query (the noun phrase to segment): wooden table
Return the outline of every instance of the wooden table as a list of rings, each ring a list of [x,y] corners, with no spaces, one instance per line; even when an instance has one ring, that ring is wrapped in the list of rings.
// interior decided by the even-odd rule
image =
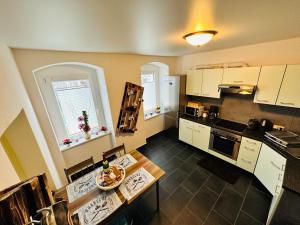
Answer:
[[[159,181],[161,177],[165,175],[165,171],[158,166],[138,151],[137,150],[133,150],[129,152],[138,162],[126,169],[126,177],[143,167],[154,177],[154,180],[145,187],[142,191],[137,194],[132,198],[126,202],[125,198],[119,190],[118,188],[115,190],[121,201],[123,205],[130,204],[141,195],[148,190],[152,185],[156,184],[157,211],[159,208]],[[71,216],[73,212],[85,204],[98,196],[102,191],[97,188],[92,191],[86,194],[73,202],[68,204],[68,206]],[[55,198],[61,198],[68,201],[66,186],[58,190],[55,194]]]

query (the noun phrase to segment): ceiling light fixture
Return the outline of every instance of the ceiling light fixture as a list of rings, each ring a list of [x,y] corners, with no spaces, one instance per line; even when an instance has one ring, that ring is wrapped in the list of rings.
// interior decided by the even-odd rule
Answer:
[[[213,36],[217,34],[217,31],[211,30],[206,30],[204,31],[199,31],[190,33],[183,36],[183,40],[184,39],[190,44],[198,47],[203,45],[209,42],[213,37]]]

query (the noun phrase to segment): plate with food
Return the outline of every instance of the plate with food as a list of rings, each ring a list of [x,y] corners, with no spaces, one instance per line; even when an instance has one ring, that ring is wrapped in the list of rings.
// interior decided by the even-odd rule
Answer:
[[[125,177],[125,169],[122,167],[118,165],[111,165],[110,167],[109,165],[109,170],[102,170],[96,177],[96,183],[100,190],[110,190],[115,188],[119,186],[123,181]]]

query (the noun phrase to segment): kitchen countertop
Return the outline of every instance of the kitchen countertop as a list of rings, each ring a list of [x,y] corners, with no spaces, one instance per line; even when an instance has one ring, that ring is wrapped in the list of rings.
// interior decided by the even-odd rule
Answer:
[[[286,165],[283,186],[285,188],[297,192],[300,196],[300,148],[285,148],[277,145],[270,141],[264,137],[264,132],[260,131],[256,131],[245,129],[241,135],[255,140],[260,141],[267,145],[287,159],[287,163]],[[207,118],[195,117],[187,115],[181,115],[180,118],[186,119],[194,122],[209,126],[214,127],[215,123],[220,119],[211,120]]]
[[[207,116],[206,118],[200,117],[196,117],[184,114],[180,116],[180,118],[188,120],[194,122],[199,123],[204,125],[213,127],[216,122],[217,121],[220,119],[209,119]]]
[[[264,132],[260,130],[250,130],[246,128],[243,132],[242,135],[242,136],[250,138],[261,142],[263,141],[265,132]]]
[[[285,157],[287,160],[284,177],[283,184],[284,191],[275,212],[270,225],[279,225],[286,224],[293,225],[300,224],[300,218],[299,214],[300,210],[300,148],[285,148],[275,144],[264,137],[264,132],[261,131],[245,129],[241,135],[261,142],[262,142],[270,147],[275,151]],[[197,118],[187,115],[183,115],[179,117],[185,119],[208,126],[214,127],[215,123],[219,119],[211,120],[204,118]]]

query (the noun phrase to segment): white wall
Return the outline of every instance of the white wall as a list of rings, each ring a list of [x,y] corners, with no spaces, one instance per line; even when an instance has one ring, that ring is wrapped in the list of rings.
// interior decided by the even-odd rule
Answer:
[[[56,188],[62,185],[61,180],[58,174],[44,136],[42,132],[38,121],[36,117],[27,93],[15,62],[10,49],[4,44],[0,43],[0,103],[0,118],[2,117],[1,121],[0,136],[16,117],[19,113],[22,107],[23,108],[27,117],[35,138],[41,151],[43,157],[49,169],[51,176],[49,179],[53,179]],[[4,176],[4,174],[10,174],[12,168],[7,161],[2,164],[6,167],[1,169],[0,176]],[[4,183],[3,186],[9,186],[12,182]],[[4,150],[2,144],[0,151]],[[0,159],[5,161],[6,157]]]
[[[0,190],[1,190],[19,182],[20,180],[14,168],[6,154],[6,153],[1,143],[0,144]]]
[[[13,70],[14,66],[10,60],[7,56],[10,50],[4,45],[0,43],[0,137],[4,131],[9,125],[17,116],[20,112],[22,108],[21,102],[18,97],[16,88],[13,83],[13,79],[11,79],[11,75],[16,71]]]
[[[10,80],[10,75],[14,72],[10,60],[6,57],[7,55],[8,48],[4,45],[0,43],[0,136],[1,136],[13,120],[17,117],[22,108],[21,104],[16,93],[16,91],[11,78]],[[4,148],[0,142],[0,190],[5,188],[18,182],[19,182],[19,178],[4,149]]]
[[[237,62],[245,62],[252,66],[257,65],[269,65],[292,64],[300,64],[300,38],[296,38],[283,40],[263,43],[232,48],[221,50],[199,53],[187,55],[179,57],[178,62],[177,69],[179,73],[185,73],[187,69],[193,66],[199,65],[212,64],[224,63]]]
[[[19,69],[31,102],[40,123],[39,124],[44,134],[59,174],[63,179],[64,173],[64,167],[82,160],[87,156],[95,155],[98,160],[101,152],[107,150],[107,146],[106,141],[101,138],[96,139],[68,150],[62,153],[59,149],[57,144],[46,112],[40,95],[37,88],[32,71],[43,66],[57,63],[70,62],[78,62],[90,64],[103,68],[106,82],[114,129],[115,131],[117,124],[121,105],[124,91],[125,82],[132,82],[137,84],[141,84],[140,69],[142,65],[148,62],[161,62],[170,66],[170,73],[174,73],[176,58],[171,57],[146,56],[127,54],[88,53],[78,52],[48,51],[17,49],[13,49],[14,56]],[[133,134],[122,134],[116,135],[116,141],[117,145],[125,143],[127,150],[134,149],[145,144],[147,136],[146,137],[145,126],[151,130],[156,129],[163,122],[158,118],[154,118],[147,124],[143,119],[143,108],[141,108],[137,125],[137,131]]]

